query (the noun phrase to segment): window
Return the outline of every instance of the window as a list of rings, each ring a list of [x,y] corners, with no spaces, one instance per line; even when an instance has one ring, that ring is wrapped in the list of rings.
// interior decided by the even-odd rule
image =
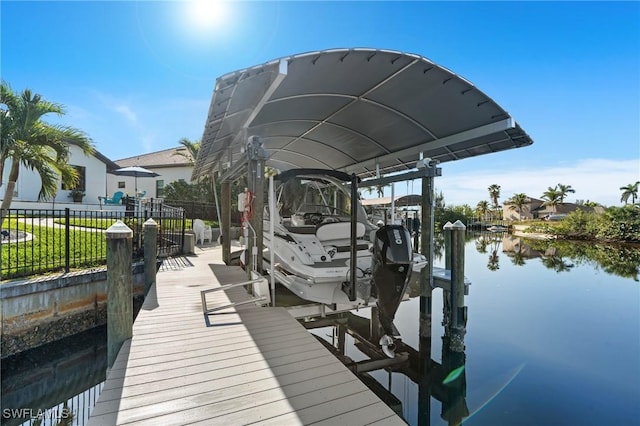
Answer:
[[[62,182],[61,190],[67,190],[76,189],[82,191],[86,191],[86,168],[83,166],[79,166],[71,165],[76,171],[79,179],[78,182],[74,189],[64,182]]]
[[[120,189],[124,189],[125,187],[125,182],[123,181],[119,181],[118,184],[118,188]]]
[[[159,198],[163,197],[164,191],[164,180],[156,180],[156,197]]]

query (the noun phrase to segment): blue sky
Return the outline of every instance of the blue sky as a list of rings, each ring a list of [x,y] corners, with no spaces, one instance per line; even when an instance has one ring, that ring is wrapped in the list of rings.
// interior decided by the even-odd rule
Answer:
[[[17,91],[29,88],[66,108],[67,114],[56,121],[87,131],[99,151],[114,160],[177,146],[179,138],[201,139],[216,78],[232,71],[296,53],[340,47],[374,47],[419,54],[469,80],[509,112],[534,140],[533,146],[442,165],[444,175],[435,182],[448,204],[474,204],[488,198],[487,187],[494,183],[502,186],[502,201],[519,191],[535,197],[558,183],[571,185],[576,191],[567,200],[590,199],[609,205],[620,204],[620,187],[640,180],[640,2],[381,2],[206,2],[216,6],[197,10],[198,2],[94,1],[0,1],[0,74]],[[397,184],[396,193],[419,192],[420,183]]]

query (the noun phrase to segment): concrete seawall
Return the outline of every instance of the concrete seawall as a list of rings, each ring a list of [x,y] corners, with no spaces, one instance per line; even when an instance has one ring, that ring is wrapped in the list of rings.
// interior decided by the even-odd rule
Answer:
[[[53,275],[4,283],[0,285],[0,332],[1,336],[0,351],[2,358],[75,334],[106,323],[107,309],[107,275],[106,268],[96,268],[91,270]],[[144,268],[142,263],[133,264],[133,298],[142,299],[144,290]]]

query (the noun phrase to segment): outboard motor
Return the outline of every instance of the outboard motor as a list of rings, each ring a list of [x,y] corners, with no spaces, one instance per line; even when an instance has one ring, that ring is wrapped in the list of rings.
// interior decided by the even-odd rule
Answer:
[[[407,229],[401,225],[385,225],[375,232],[375,237],[373,242],[372,271],[372,279],[377,295],[377,303],[380,324],[384,332],[380,342],[383,350],[387,356],[394,358],[394,337],[400,337],[398,331],[393,322],[397,310],[406,290],[412,269],[412,260],[413,256],[410,235]]]

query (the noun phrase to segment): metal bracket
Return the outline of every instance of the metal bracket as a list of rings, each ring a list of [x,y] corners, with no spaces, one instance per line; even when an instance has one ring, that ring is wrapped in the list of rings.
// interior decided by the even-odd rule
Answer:
[[[430,158],[425,158],[419,160],[416,164],[416,168],[424,171],[423,176],[427,177],[431,177],[442,176],[442,169],[436,165],[439,164],[439,160],[434,160]]]
[[[268,303],[268,296],[262,296],[243,301],[226,304],[209,308],[206,299],[206,294],[210,293],[247,285],[251,285],[260,283],[265,279],[263,278],[247,281],[229,284],[211,289],[201,291],[202,306],[205,317],[218,311],[242,305],[260,302],[264,302]]]
[[[248,138],[246,147],[246,151],[248,159],[256,161],[261,160],[266,160],[270,157],[270,153],[265,149],[263,147],[263,143],[258,136],[253,135]]]

